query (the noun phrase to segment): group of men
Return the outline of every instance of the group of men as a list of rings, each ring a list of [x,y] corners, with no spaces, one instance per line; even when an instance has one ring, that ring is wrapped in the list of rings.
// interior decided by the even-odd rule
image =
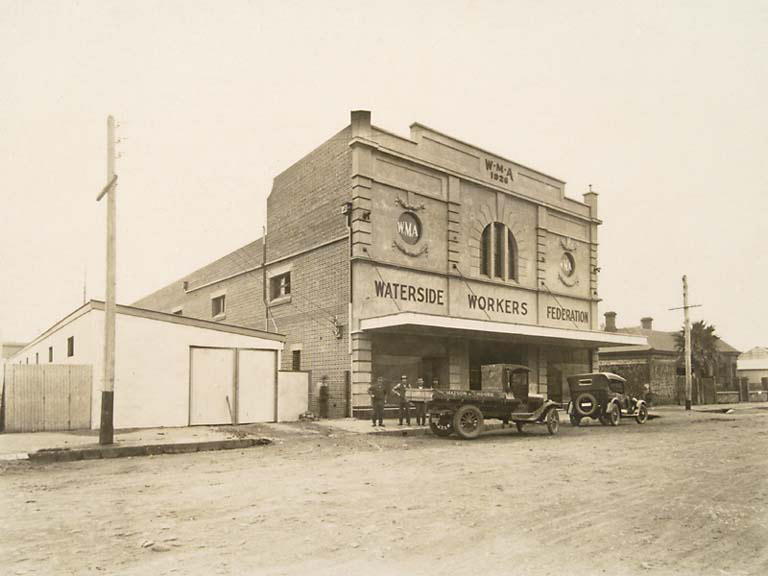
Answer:
[[[378,377],[375,383],[370,386],[368,390],[372,406],[372,425],[384,427],[384,410],[387,394],[387,387],[382,377]],[[402,425],[405,419],[407,425],[411,425],[410,412],[410,404],[407,395],[407,390],[411,388],[406,375],[402,375],[400,381],[391,389],[397,398],[399,425]],[[426,406],[424,401],[414,402],[416,413],[416,424],[422,426],[426,424]],[[416,389],[429,388],[421,377],[416,380]],[[432,388],[438,388],[438,381],[436,377],[432,383]]]

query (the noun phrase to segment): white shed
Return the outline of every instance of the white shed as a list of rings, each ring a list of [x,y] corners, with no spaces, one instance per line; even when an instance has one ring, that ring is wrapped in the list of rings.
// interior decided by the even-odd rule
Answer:
[[[222,424],[276,421],[278,413],[283,414],[286,407],[278,407],[278,370],[284,337],[276,333],[132,307],[118,305],[116,317],[116,347],[114,401],[114,428],[165,427],[204,424]],[[92,300],[68,315],[11,357],[8,362],[15,364],[71,364],[92,366],[91,428],[99,428],[104,346],[104,302]]]

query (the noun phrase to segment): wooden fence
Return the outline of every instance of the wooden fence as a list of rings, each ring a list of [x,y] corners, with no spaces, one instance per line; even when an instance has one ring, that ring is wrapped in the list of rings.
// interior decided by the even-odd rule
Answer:
[[[88,365],[64,365],[60,364],[32,365],[6,364],[4,369],[3,398],[4,431],[9,432],[28,432],[87,429],[91,426],[92,367]]]

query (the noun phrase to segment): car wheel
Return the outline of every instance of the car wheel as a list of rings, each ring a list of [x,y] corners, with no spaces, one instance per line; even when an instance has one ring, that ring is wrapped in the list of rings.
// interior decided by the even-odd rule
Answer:
[[[475,439],[481,434],[483,426],[483,416],[481,411],[476,406],[470,405],[460,406],[454,415],[453,426],[457,433],[464,439]]]
[[[648,410],[647,406],[643,404],[643,405],[639,406],[637,413],[635,417],[638,424],[642,424],[646,422],[648,418]]]
[[[621,416],[621,410],[618,404],[613,403],[608,414],[608,419],[611,426],[618,426],[620,422]]]
[[[550,435],[555,435],[559,430],[559,418],[558,409],[552,408],[547,414],[546,419],[546,423],[547,429]]]
[[[430,414],[429,417],[429,423],[430,429],[435,436],[445,437],[450,436],[453,432],[453,426],[451,416],[442,416],[435,418]]]
[[[571,414],[570,416],[569,414],[569,419],[572,426],[578,427],[580,425],[581,419],[581,418],[575,415]]]

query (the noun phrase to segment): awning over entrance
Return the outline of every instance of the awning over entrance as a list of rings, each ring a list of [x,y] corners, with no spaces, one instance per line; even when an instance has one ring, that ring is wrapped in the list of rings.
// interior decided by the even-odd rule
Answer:
[[[646,337],[621,333],[549,327],[457,318],[410,312],[402,312],[395,314],[361,320],[360,325],[362,331],[370,331],[393,332],[406,331],[410,333],[424,334],[440,332],[447,336],[450,331],[453,335],[460,334],[469,337],[510,337],[516,340],[527,341],[535,340],[568,346],[589,347],[601,347],[639,345],[647,345]]]

